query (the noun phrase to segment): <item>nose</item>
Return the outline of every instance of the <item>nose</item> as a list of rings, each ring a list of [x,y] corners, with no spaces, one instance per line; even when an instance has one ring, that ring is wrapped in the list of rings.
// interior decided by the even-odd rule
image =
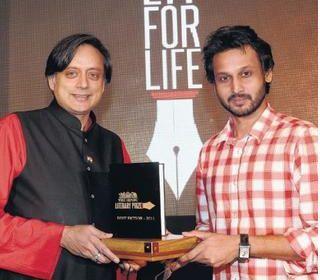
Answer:
[[[79,75],[78,86],[80,88],[86,88],[88,87],[88,83],[87,76],[85,73],[81,73],[83,74]]]
[[[241,93],[243,90],[243,86],[241,80],[238,78],[233,78],[232,83],[232,91],[235,93]]]

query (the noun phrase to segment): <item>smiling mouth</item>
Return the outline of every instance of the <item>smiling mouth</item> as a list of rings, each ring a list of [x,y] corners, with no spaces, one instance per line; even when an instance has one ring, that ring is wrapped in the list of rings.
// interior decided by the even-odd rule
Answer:
[[[77,94],[72,94],[72,95],[76,100],[80,102],[87,101],[89,99],[90,95],[85,95],[81,94],[83,95]]]

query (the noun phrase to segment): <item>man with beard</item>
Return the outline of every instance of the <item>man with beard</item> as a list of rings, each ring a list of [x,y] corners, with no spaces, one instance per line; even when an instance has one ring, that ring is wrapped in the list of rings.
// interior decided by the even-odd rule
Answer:
[[[226,26],[220,28],[209,36],[203,51],[207,78],[213,85],[214,91],[223,107],[231,114],[229,120],[221,132],[209,139],[201,150],[197,170],[197,226],[195,231],[183,233],[187,236],[198,236],[203,242],[170,266],[174,270],[189,262],[199,262],[213,267],[213,279],[317,279],[317,190],[318,186],[317,169],[317,130],[314,124],[275,112],[265,98],[268,93],[272,79],[274,63],[270,45],[259,37],[249,26]]]

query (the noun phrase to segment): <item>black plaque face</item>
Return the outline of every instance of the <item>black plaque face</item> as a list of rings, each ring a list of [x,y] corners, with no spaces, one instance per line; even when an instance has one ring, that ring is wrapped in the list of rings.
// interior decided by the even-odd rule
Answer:
[[[118,164],[111,164],[109,176],[111,185],[112,200],[111,204],[113,208],[113,233],[115,237],[134,238],[162,238],[161,223],[162,219],[161,214],[161,202],[160,192],[165,188],[161,184],[159,169],[159,163],[148,163]]]

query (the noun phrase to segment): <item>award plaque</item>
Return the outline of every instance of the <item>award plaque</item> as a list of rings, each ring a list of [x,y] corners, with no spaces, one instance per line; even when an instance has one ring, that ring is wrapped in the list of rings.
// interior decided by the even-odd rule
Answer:
[[[123,238],[129,238],[160,239],[166,234],[165,217],[164,192],[164,165],[156,162],[147,162],[145,163],[117,164],[110,165],[110,171],[109,175],[111,186],[111,202],[113,214],[112,225],[112,229],[114,237]]]
[[[103,240],[107,247],[117,255],[120,259],[134,260],[155,261],[176,258],[181,256],[193,248],[198,242],[197,237],[187,237],[170,235],[166,235],[165,216],[165,203],[164,191],[165,187],[164,172],[164,165],[157,162],[145,162],[143,163],[119,164],[111,164],[109,175],[111,190],[112,220],[112,228],[113,238]]]

